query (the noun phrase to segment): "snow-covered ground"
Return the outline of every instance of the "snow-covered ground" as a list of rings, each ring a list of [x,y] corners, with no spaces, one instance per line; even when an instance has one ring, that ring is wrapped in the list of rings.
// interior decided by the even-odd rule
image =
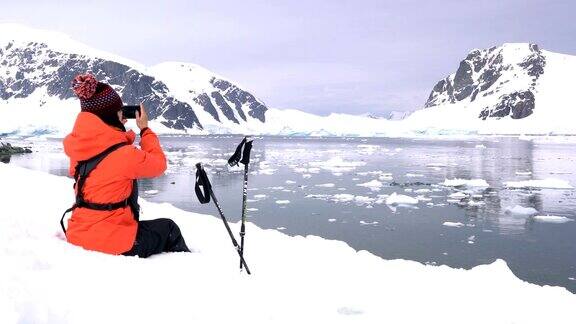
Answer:
[[[250,323],[464,323],[574,323],[576,296],[561,287],[542,287],[518,280],[502,260],[468,270],[428,265],[406,260],[384,260],[365,251],[355,251],[344,243],[315,237],[291,237],[275,230],[264,230],[248,223],[245,256],[254,274],[239,273],[237,256],[219,218],[182,211],[168,204],[158,204],[142,201],[143,219],[170,217],[178,223],[193,253],[164,254],[145,259],[108,255],[84,250],[66,243],[60,233],[58,218],[73,200],[72,180],[0,163],[1,196],[0,232],[0,323],[220,323],[236,321]],[[238,232],[238,224],[231,224],[234,232]]]

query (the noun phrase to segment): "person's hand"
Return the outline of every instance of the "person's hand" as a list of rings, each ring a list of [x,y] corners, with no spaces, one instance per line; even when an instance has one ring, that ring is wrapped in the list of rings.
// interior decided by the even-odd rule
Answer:
[[[127,119],[123,117],[123,113],[122,110],[119,110],[118,113],[118,117],[120,121],[122,124],[126,124],[127,120]]]
[[[136,115],[136,119],[135,117],[137,127],[141,130],[148,127],[148,117],[144,106],[143,103],[140,103],[140,114],[137,110],[135,114]]]

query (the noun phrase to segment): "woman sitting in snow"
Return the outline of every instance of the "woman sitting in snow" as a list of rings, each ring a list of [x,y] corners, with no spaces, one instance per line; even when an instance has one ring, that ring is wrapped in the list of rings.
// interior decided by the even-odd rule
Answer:
[[[141,115],[136,111],[136,123],[141,132],[140,149],[132,145],[136,136],[133,131],[126,131],[122,114],[122,99],[109,85],[97,81],[93,75],[85,74],[76,76],[73,82],[73,90],[80,100],[81,108],[72,131],[64,140],[64,151],[70,158],[70,174],[76,178],[75,188],[77,197],[66,233],[68,242],[92,250],[113,254],[145,257],[162,252],[189,252],[178,226],[170,219],[159,219],[143,221],[138,220],[139,207],[137,203],[137,179],[161,176],[166,168],[166,159],[156,135],[148,126],[148,119],[144,106],[140,105]],[[76,168],[79,161],[87,161],[109,149],[108,153],[85,178],[85,182],[80,182],[77,172],[82,173],[82,168]]]

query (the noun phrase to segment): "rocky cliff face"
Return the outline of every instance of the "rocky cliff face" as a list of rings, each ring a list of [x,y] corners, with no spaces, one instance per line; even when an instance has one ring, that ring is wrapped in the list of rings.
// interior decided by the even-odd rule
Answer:
[[[482,50],[473,50],[460,62],[457,72],[436,83],[424,107],[430,107],[458,103],[463,103],[469,105],[483,105],[481,112],[478,117],[484,119],[509,117],[515,119],[520,119],[531,115],[536,107],[535,90],[539,78],[545,71],[546,61],[545,56],[536,44],[506,44],[505,45]],[[485,100],[478,100],[485,97]]]
[[[219,123],[224,118],[238,124],[254,119],[261,122],[265,122],[266,105],[254,96],[228,81],[213,76],[209,79],[214,88],[207,92],[197,89],[188,89],[194,96],[189,100],[175,97],[165,81],[157,78],[153,75],[134,67],[107,59],[80,54],[62,52],[51,48],[43,42],[23,42],[10,41],[0,45],[0,99],[5,100],[15,100],[28,97],[37,91],[63,100],[75,97],[70,87],[72,79],[78,74],[90,71],[100,80],[109,84],[120,94],[125,104],[136,104],[142,101],[147,105],[150,119],[158,119],[167,127],[178,130],[203,129],[203,123]],[[215,120],[200,120],[197,112],[198,108],[208,112]],[[185,77],[195,79],[195,75],[191,73]],[[46,102],[39,101],[37,105],[42,106]]]

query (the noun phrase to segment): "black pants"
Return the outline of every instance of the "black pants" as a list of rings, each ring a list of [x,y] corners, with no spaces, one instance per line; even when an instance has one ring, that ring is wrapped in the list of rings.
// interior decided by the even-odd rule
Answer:
[[[162,218],[138,222],[138,228],[136,238],[132,249],[123,253],[123,255],[132,256],[136,255],[143,258],[146,258],[154,254],[165,252],[190,252],[189,248],[188,248],[177,224],[170,219]]]

